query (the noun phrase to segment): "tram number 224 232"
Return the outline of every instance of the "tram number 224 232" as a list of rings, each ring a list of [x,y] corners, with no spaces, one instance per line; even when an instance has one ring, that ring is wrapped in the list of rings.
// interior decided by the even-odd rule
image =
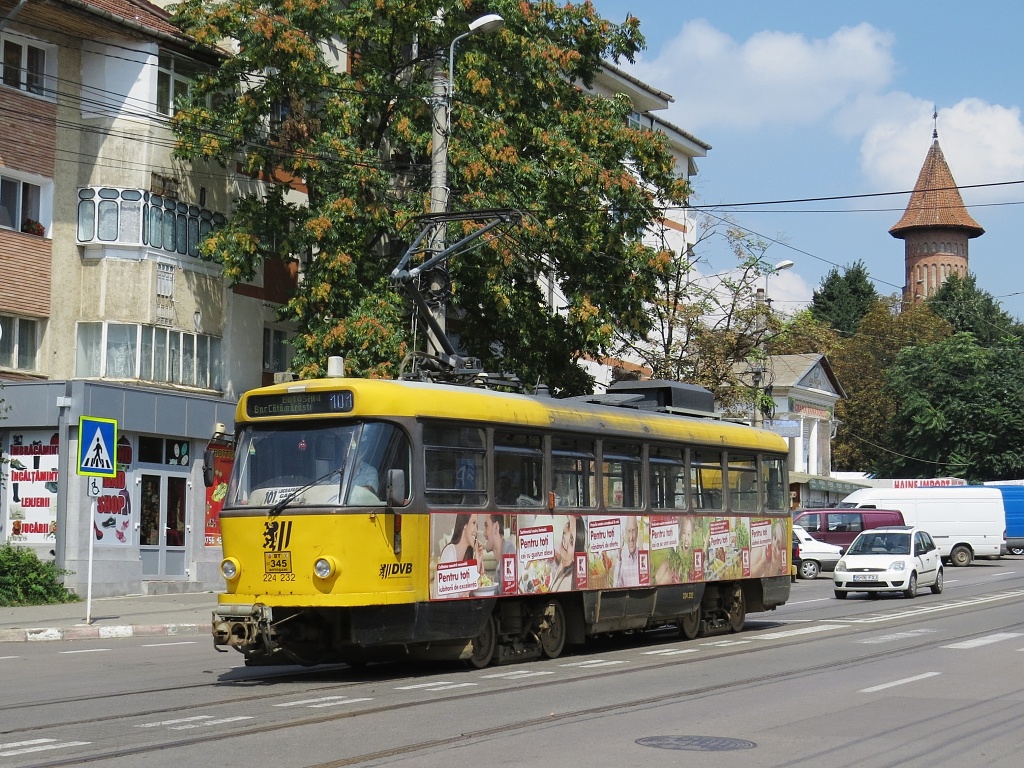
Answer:
[[[291,552],[264,553],[265,557],[265,569],[264,582],[283,581],[294,581],[296,576],[292,573]]]

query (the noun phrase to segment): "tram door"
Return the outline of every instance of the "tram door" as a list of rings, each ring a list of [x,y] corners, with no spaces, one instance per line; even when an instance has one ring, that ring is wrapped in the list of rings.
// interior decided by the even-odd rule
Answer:
[[[184,577],[186,573],[186,529],[187,477],[168,474],[144,474],[140,476],[141,495],[140,506],[140,547],[143,577]]]

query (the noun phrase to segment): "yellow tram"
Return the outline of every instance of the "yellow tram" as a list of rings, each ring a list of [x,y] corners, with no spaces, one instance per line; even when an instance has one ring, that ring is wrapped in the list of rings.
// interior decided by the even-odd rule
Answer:
[[[224,556],[220,569],[228,585],[212,618],[215,646],[235,647],[250,664],[351,662],[412,657],[464,659],[474,666],[542,656],[552,658],[593,634],[676,625],[685,637],[742,629],[747,611],[772,610],[789,599],[791,538],[785,441],[777,434],[713,418],[710,392],[674,382],[631,382],[613,386],[605,397],[560,399],[417,381],[328,378],[265,387],[246,393],[238,404],[233,469],[214,497],[223,499],[220,519]]]

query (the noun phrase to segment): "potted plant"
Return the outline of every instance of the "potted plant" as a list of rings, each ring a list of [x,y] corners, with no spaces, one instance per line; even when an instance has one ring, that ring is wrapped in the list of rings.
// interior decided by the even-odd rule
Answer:
[[[42,223],[30,218],[26,218],[23,223],[21,230],[22,232],[38,236],[43,236],[45,233],[45,228]]]

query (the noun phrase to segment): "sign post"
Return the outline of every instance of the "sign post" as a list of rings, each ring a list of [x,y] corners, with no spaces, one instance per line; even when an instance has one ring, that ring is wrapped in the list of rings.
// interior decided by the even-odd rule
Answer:
[[[77,475],[88,477],[87,486],[88,494],[91,498],[89,526],[89,547],[87,577],[87,595],[86,624],[92,624],[91,607],[97,500],[102,488],[101,478],[115,478],[117,473],[116,458],[117,420],[81,416],[79,422]]]

